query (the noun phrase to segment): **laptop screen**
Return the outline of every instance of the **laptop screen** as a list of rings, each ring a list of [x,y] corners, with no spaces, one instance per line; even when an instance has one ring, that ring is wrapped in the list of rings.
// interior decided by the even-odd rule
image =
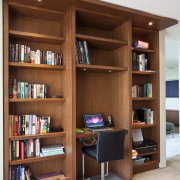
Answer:
[[[102,114],[90,114],[88,115],[84,115],[85,125],[86,128],[93,128],[100,127],[104,127],[104,122]]]

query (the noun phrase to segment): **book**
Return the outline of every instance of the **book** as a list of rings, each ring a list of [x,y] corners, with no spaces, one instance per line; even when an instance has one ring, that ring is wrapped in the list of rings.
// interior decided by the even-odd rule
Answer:
[[[24,98],[28,98],[28,82],[25,82],[24,85]]]
[[[82,64],[87,64],[85,56],[84,47],[81,41],[78,41],[79,45],[80,53],[82,61]]]
[[[24,45],[21,45],[21,61],[23,64],[24,60]]]
[[[89,56],[88,52],[87,41],[83,41],[84,51],[86,60],[86,64],[88,64],[89,66],[90,62]]]
[[[26,123],[25,131],[25,135],[29,135],[29,115],[25,115],[25,125]]]
[[[17,98],[21,98],[21,82],[18,81],[17,84]]]
[[[52,64],[52,51],[47,51],[47,64],[50,65]]]
[[[21,82],[21,98],[24,98],[24,82]]]
[[[16,146],[15,148],[16,144],[16,143],[17,142],[13,141],[11,143],[11,160],[15,160],[16,154]]]
[[[13,132],[14,130],[14,136],[18,136],[18,116],[16,115],[14,115],[14,124],[13,122],[14,126],[12,127],[14,127]]]
[[[17,98],[17,82],[15,78],[12,80],[14,80],[13,85],[13,98]]]
[[[10,78],[9,81],[9,98],[13,98],[13,85],[14,81],[13,78]]]
[[[17,44],[15,44],[15,62],[19,62],[19,51],[18,53],[19,49],[19,45]]]
[[[15,158],[18,159],[19,157],[19,141],[15,141],[15,149],[16,147],[15,152]]]

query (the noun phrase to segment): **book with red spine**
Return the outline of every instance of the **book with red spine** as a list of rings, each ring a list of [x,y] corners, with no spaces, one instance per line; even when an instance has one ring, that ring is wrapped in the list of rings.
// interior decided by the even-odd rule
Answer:
[[[16,115],[14,115],[14,136],[18,136],[18,116]]]
[[[20,141],[20,157],[22,161],[24,158],[24,142],[22,141]]]

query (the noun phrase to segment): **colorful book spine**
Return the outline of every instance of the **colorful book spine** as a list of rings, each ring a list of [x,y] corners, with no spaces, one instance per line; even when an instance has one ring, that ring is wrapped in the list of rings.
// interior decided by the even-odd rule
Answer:
[[[17,98],[21,98],[21,82],[18,81],[17,84]]]
[[[25,82],[24,85],[24,98],[28,98],[28,82]]]
[[[21,82],[21,98],[24,98],[24,82]]]
[[[52,51],[47,51],[47,64],[50,65],[52,64]]]

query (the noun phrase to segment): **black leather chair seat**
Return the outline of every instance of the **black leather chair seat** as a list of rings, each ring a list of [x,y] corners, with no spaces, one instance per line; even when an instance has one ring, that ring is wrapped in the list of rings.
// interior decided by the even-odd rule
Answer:
[[[97,158],[97,151],[96,146],[90,146],[88,147],[83,147],[82,149],[84,153],[85,153],[96,160]]]

